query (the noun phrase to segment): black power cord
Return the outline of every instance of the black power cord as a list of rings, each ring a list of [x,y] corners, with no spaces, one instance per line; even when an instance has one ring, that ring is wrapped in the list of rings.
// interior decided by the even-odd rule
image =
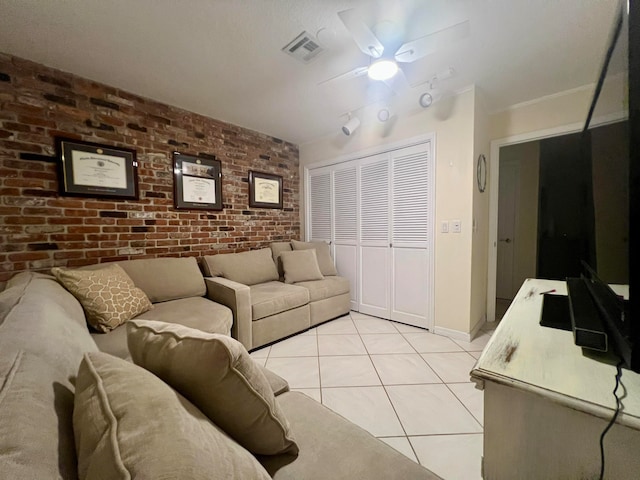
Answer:
[[[600,451],[601,459],[600,480],[603,480],[604,476],[605,466],[604,441],[605,436],[614,424],[620,412],[622,404],[621,403],[621,398],[617,397],[617,392],[620,382],[622,372],[621,368],[624,362],[623,360],[620,360],[616,366],[615,387],[613,391],[613,395],[616,400],[616,408],[613,416],[606,427],[602,433],[600,437]]]

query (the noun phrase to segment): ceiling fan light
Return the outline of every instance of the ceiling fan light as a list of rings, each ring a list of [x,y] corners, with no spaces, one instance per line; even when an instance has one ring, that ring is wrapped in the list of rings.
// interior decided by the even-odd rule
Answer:
[[[368,75],[371,79],[376,80],[386,80],[392,78],[398,71],[398,67],[395,61],[386,59],[384,60],[379,60],[371,64],[368,70]]]

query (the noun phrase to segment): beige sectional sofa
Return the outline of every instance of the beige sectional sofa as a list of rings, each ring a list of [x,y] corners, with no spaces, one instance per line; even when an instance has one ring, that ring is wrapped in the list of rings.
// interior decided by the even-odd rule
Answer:
[[[279,409],[288,421],[299,450],[297,455],[286,454],[253,456],[184,397],[141,367],[100,351],[95,341],[99,336],[89,334],[82,305],[50,275],[24,272],[11,279],[0,296],[0,478],[23,479],[128,478],[179,478],[184,479],[251,478],[297,479],[430,479],[438,477],[343,418],[301,393],[288,391],[282,378],[278,387],[271,383]],[[163,319],[193,325],[192,312],[198,313],[198,307],[180,314],[180,308],[169,314],[160,302],[152,310]],[[87,407],[107,420],[91,426],[86,439],[75,435],[74,429],[92,417],[82,417],[81,409]],[[135,276],[137,267],[151,275],[158,274],[157,265],[139,263],[122,266]],[[186,441],[205,431],[214,439],[211,445]],[[100,456],[84,446],[93,437],[102,451]],[[203,470],[201,462],[212,462],[208,452],[220,459],[220,463]],[[234,451],[235,461],[220,455],[220,451]],[[170,298],[149,287],[154,299]],[[76,375],[83,374],[76,399]],[[163,407],[163,401],[170,402],[171,411]],[[86,385],[89,376],[94,386]],[[94,365],[87,370],[88,359]],[[96,436],[101,430],[110,433]],[[227,329],[228,321],[223,321],[222,326]],[[135,378],[146,379],[138,384]]]
[[[153,304],[153,308],[141,314],[137,318],[177,323],[211,333],[229,334],[233,321],[233,315],[231,309],[212,300],[196,260],[190,256],[180,258],[164,258],[132,260],[116,262],[129,276],[137,287],[142,290]],[[91,333],[100,350],[122,358],[127,358],[128,354],[126,339],[126,329],[122,325],[107,333]],[[88,270],[95,270],[111,264],[98,264],[82,268]]]
[[[350,310],[350,284],[346,278],[338,276],[329,253],[328,245],[322,243],[300,242],[275,242],[268,248],[239,253],[203,256],[202,266],[210,297],[217,302],[227,306],[233,311],[234,322],[231,335],[238,340],[250,351],[290,335],[300,332],[325,321],[347,314]],[[319,271],[306,272],[302,265],[303,261],[293,250],[302,254],[313,251],[316,255]],[[289,272],[284,271],[288,264]]]

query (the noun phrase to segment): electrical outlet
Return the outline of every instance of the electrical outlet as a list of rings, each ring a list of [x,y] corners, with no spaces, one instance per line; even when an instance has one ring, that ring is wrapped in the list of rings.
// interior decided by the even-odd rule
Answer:
[[[461,233],[461,221],[459,220],[452,220],[451,223],[451,229],[453,233]]]
[[[447,221],[442,221],[441,224],[441,232],[444,233],[448,233],[449,231],[449,222]]]

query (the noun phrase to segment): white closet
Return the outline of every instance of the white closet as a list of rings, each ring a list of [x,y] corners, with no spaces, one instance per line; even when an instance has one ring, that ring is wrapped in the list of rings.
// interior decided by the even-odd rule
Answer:
[[[433,324],[433,244],[434,180],[433,141],[430,141],[307,170],[307,237],[311,240],[323,240],[330,243],[339,274],[351,280],[352,309],[368,314],[430,329]]]

